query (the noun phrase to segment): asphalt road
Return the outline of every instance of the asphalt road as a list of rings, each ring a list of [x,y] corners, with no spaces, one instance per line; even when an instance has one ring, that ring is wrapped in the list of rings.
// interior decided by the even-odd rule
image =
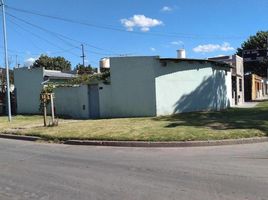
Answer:
[[[181,148],[159,148],[155,149],[133,148],[94,147],[47,144],[6,140],[0,138],[0,200],[79,200],[110,199],[119,200],[149,199],[158,200],[172,199],[181,200],[200,200],[235,199],[264,200],[268,199],[268,143],[215,147]]]

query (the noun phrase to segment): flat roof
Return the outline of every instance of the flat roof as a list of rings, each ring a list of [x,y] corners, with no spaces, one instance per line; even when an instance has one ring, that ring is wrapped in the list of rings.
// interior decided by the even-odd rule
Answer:
[[[229,68],[233,68],[232,66],[224,62],[217,61],[205,59],[200,59],[184,58],[159,58],[160,61],[164,61],[169,62],[167,61],[174,62],[178,62],[183,61],[196,62],[205,63],[209,63],[222,67]]]

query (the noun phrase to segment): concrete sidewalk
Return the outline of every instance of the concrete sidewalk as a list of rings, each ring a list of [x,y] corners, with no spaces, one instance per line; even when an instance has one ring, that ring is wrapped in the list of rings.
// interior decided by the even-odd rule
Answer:
[[[231,106],[234,108],[252,108],[256,107],[259,103],[260,102],[244,102],[243,104]]]

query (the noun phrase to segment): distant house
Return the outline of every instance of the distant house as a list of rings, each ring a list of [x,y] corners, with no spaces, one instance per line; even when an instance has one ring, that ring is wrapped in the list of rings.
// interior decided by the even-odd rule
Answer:
[[[40,113],[39,109],[40,101],[40,93],[42,89],[44,84],[48,82],[53,82],[60,83],[60,82],[74,78],[76,75],[68,73],[64,73],[59,71],[49,70],[42,68],[29,68],[25,67],[23,68],[18,68],[14,69],[14,82],[16,90],[17,109],[17,113],[24,114],[36,114]]]
[[[100,82],[88,85],[55,88],[56,114],[79,118],[91,119],[100,118],[129,117],[136,117],[168,115],[185,112],[216,110],[221,110],[229,107],[232,99],[231,82],[231,66],[225,63],[210,60],[177,58],[161,58],[157,56],[140,56],[136,57],[114,57],[105,59],[105,67],[110,69],[110,82]],[[40,69],[21,69],[15,71],[15,82],[17,89],[18,113],[37,113],[39,104],[39,96],[42,85],[40,83],[46,79],[44,71]]]
[[[249,75],[245,75],[245,97],[246,101],[249,101],[260,100],[266,97],[268,97],[268,82],[267,78],[263,78],[255,74],[247,74]]]
[[[231,55],[233,56],[222,56],[210,58],[207,59],[212,60],[220,62],[224,62],[230,64],[232,67],[231,73],[232,75],[232,100],[231,105],[237,105],[242,104],[245,100],[244,96],[245,92],[244,85],[244,71],[243,58],[240,57],[236,55]]]

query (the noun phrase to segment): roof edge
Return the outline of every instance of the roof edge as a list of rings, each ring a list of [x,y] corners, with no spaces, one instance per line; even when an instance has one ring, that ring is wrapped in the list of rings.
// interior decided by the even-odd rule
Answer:
[[[167,61],[174,62],[178,62],[182,61],[187,62],[187,61],[192,62],[209,63],[211,63],[221,67],[228,68],[233,68],[232,66],[226,63],[212,60],[204,59],[200,59],[184,58],[159,58],[160,61],[165,61],[169,62]]]

